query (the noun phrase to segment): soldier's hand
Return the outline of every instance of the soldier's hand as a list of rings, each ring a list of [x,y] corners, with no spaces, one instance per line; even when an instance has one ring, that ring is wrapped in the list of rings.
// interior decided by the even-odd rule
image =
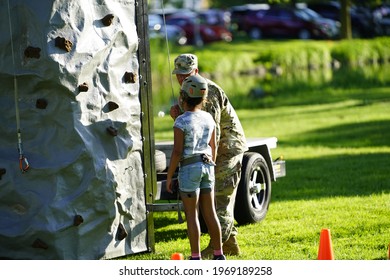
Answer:
[[[181,111],[179,106],[180,105],[176,104],[172,106],[171,107],[170,112],[170,116],[175,120],[180,114]]]

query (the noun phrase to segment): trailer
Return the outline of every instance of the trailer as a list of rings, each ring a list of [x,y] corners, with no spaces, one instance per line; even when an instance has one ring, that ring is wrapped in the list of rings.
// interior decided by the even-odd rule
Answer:
[[[278,178],[286,176],[286,166],[282,156],[275,159],[272,158],[271,150],[277,148],[277,137],[264,137],[262,138],[251,138],[247,139],[248,151],[244,153],[241,173],[241,177],[237,192],[235,203],[234,216],[237,223],[241,225],[261,222],[266,216],[271,199],[272,182],[276,181]],[[165,201],[158,203],[153,203],[149,209],[154,212],[179,211],[183,210],[183,207],[179,200],[177,189],[172,193],[166,192],[166,173],[169,163],[173,147],[173,141],[156,142],[156,163],[159,167],[157,170],[157,189],[155,197],[155,201]]]
[[[110,259],[134,254],[155,251],[153,213],[161,210],[159,201],[164,198],[164,170],[170,160],[163,151],[164,143],[156,143],[154,136],[148,27],[147,1],[119,0],[96,1],[56,0],[5,0],[0,3],[0,19],[4,30],[0,35],[0,111],[0,259]],[[284,172],[283,164],[271,160],[270,149],[276,147],[276,138],[254,140],[244,160],[243,178],[238,196],[251,212],[241,216],[237,212],[237,219],[242,223],[255,222],[264,218],[270,200],[271,182]]]

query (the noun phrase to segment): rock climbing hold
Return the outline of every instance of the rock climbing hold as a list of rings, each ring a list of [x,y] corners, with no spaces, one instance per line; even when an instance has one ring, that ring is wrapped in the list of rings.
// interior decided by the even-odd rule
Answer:
[[[107,103],[108,109],[110,111],[112,111],[120,107],[119,106],[117,103],[110,101]]]
[[[27,212],[28,211],[24,205],[17,203],[13,205],[11,206],[13,207],[11,207],[14,213],[18,214],[19,215],[25,215]]]
[[[37,98],[36,104],[36,108],[41,109],[46,109],[46,108],[48,104],[47,100],[42,98],[38,99]]]
[[[4,168],[0,168],[0,180],[1,180],[3,175],[6,174],[6,169]]]
[[[61,37],[57,37],[55,40],[55,46],[59,48],[68,52],[70,52],[72,48],[73,44],[71,41],[64,39],[66,38]]]
[[[24,54],[27,58],[35,58],[39,59],[40,57],[40,53],[41,49],[37,47],[35,47],[29,46],[25,49]]]
[[[32,247],[35,248],[46,249],[44,250],[48,249],[48,245],[40,239],[38,238],[33,242]]]
[[[73,224],[74,226],[78,226],[84,222],[83,217],[80,215],[75,215]]]
[[[115,127],[111,126],[107,128],[108,135],[109,134],[113,136],[117,136],[118,135],[118,131]]]
[[[125,72],[124,77],[125,84],[126,83],[135,83],[136,81],[136,74],[135,74],[131,72]]]
[[[88,87],[87,83],[84,82],[84,83],[78,86],[79,92],[87,92],[88,91]]]
[[[122,240],[126,238],[128,235],[128,234],[125,229],[123,225],[120,223],[117,230],[117,238],[118,240]]]
[[[112,19],[113,21],[114,16],[113,14],[110,14],[106,15],[102,20],[101,18],[102,23],[106,26],[110,26],[112,23]]]

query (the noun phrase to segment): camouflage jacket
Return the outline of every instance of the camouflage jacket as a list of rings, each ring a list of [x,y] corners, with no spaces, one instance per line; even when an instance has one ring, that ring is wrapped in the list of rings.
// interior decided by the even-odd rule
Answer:
[[[212,115],[216,123],[217,154],[225,154],[229,153],[233,156],[240,154],[248,150],[246,142],[245,134],[239,119],[225,92],[216,84],[210,80],[206,79],[208,83],[208,92],[207,101],[205,104],[203,109]]]

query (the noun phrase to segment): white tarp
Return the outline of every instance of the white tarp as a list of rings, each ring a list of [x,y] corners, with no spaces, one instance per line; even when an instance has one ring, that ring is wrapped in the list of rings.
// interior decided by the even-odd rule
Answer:
[[[98,259],[111,258],[146,251],[146,213],[142,159],[142,149],[138,75],[139,65],[137,58],[138,39],[136,27],[134,0],[2,0],[0,6],[0,95],[0,258],[25,259]],[[19,147],[30,165],[29,171],[22,173],[19,166]],[[18,127],[20,132],[22,146],[18,146]],[[63,41],[67,39],[67,45],[62,46]],[[21,162],[25,168],[27,161]],[[113,21],[101,21],[105,18]]]

